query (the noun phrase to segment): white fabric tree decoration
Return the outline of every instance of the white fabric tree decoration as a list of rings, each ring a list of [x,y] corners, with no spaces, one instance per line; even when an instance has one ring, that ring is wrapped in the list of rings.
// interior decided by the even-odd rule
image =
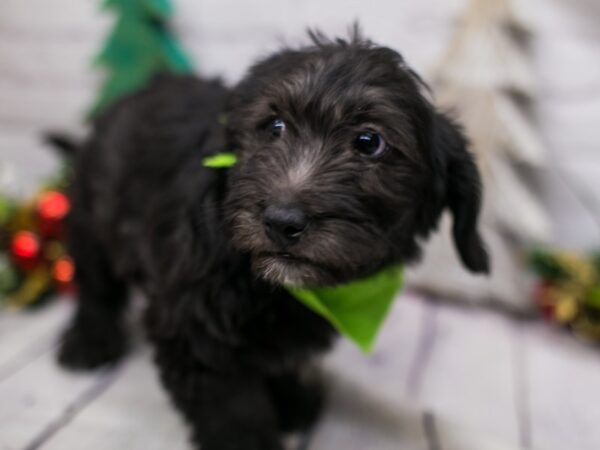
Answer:
[[[551,232],[550,222],[539,200],[530,188],[527,177],[533,171],[543,169],[545,162],[545,151],[532,122],[529,107],[535,95],[535,82],[528,58],[529,27],[517,16],[510,0],[471,0],[461,24],[434,79],[434,90],[438,106],[453,111],[464,127],[481,170],[484,187],[484,196],[481,226],[491,255],[492,275],[487,277],[469,275],[459,264],[449,233],[450,217],[444,217],[439,231],[425,247],[423,262],[408,273],[408,283],[441,296],[470,301],[496,301],[512,308],[524,309],[530,305],[529,288],[524,257],[527,245],[549,239]]]

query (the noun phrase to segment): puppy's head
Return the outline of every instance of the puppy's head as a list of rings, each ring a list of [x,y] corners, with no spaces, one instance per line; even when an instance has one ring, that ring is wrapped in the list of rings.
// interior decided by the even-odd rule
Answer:
[[[231,148],[239,155],[239,162],[231,171],[226,209],[234,246],[251,256],[254,269],[259,276],[273,283],[311,287],[338,283],[370,274],[390,264],[409,261],[419,255],[418,242],[435,227],[444,208],[449,208],[454,216],[454,239],[462,262],[473,272],[487,272],[488,258],[476,228],[480,204],[480,181],[476,166],[459,129],[444,115],[436,111],[423,95],[424,84],[395,51],[375,45],[356,36],[347,41],[331,41],[313,33],[313,45],[297,50],[286,49],[256,64],[236,89],[228,123]]]

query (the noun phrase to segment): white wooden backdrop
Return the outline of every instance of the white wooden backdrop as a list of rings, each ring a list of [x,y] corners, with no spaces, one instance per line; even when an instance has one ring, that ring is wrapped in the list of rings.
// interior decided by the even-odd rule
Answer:
[[[516,322],[490,312],[453,309],[408,296],[396,306],[376,353],[365,359],[345,343],[326,362],[334,381],[331,406],[320,426],[304,441],[310,450],[350,449],[465,450],[595,450],[600,448],[600,363],[597,352],[543,325]],[[55,367],[52,355],[58,330],[70,311],[69,303],[57,303],[54,307],[30,315],[1,313],[0,318],[0,450],[50,450],[183,449],[186,444],[182,425],[158,385],[144,346],[117,370],[82,376],[69,375]],[[0,161],[8,160],[17,167],[16,185],[25,192],[33,189],[44,174],[51,173],[56,163],[51,153],[39,144],[37,134],[47,128],[80,129],[82,114],[91,102],[98,77],[88,65],[112,19],[97,13],[99,0],[0,0]],[[281,42],[295,43],[303,40],[303,29],[310,24],[335,34],[343,31],[354,19],[359,19],[370,37],[401,50],[411,64],[426,75],[433,68],[455,26],[465,0],[394,1],[324,0],[173,0],[179,10],[175,25],[203,75],[222,75],[233,84],[252,60],[273,50]],[[597,148],[600,134],[600,6],[597,0],[515,0],[529,12],[538,32],[534,62],[540,79],[538,113],[540,129],[557,166],[573,175],[577,184],[597,202],[600,197],[600,159]],[[556,176],[550,174],[540,182],[557,224],[557,239],[572,246],[598,246],[598,228]]]
[[[90,70],[89,63],[111,22],[111,16],[98,14],[99,0],[0,0],[0,160],[10,160],[17,166],[18,186],[27,190],[36,185],[40,176],[51,171],[55,164],[52,155],[38,143],[36,133],[46,128],[75,129],[80,125],[83,112],[91,103],[99,75]],[[443,50],[466,0],[431,0],[425,1],[389,0],[173,0],[179,12],[175,24],[201,73],[210,76],[223,75],[228,82],[235,82],[254,58],[269,52],[283,42],[296,43],[304,39],[304,28],[316,25],[329,33],[342,33],[352,21],[359,19],[369,36],[382,43],[400,49],[412,65],[425,74],[430,73]],[[600,159],[598,145],[600,138],[600,4],[597,0],[514,0],[537,29],[534,63],[539,77],[538,117],[543,138],[553,156],[554,164],[572,176],[580,189],[595,197],[597,216],[600,215]],[[539,182],[557,224],[557,238],[563,243],[573,246],[598,246],[600,239],[598,227],[557,176],[551,173]]]

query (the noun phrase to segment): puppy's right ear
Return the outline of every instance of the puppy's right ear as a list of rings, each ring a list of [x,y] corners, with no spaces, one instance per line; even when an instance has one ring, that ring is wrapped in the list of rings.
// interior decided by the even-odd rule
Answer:
[[[467,142],[459,126],[446,116],[438,112],[434,112],[432,127],[432,147],[434,164],[437,166],[436,171],[444,175],[440,184],[437,189],[442,190],[440,197],[445,199],[444,203],[453,215],[453,238],[460,257],[464,265],[471,271],[477,273],[489,273],[489,258],[484,244],[477,229],[479,214],[481,206],[481,182],[478,169],[472,155],[467,148]]]

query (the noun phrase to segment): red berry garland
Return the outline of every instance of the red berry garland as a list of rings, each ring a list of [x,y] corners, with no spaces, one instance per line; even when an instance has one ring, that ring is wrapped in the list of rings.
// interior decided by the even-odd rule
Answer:
[[[28,231],[18,231],[12,237],[10,249],[12,258],[16,266],[23,271],[29,271],[36,267],[40,259],[41,242],[38,236],[32,232]]]
[[[48,191],[41,194],[38,199],[37,204],[37,213],[39,220],[40,233],[46,237],[58,238],[62,236],[63,232],[63,224],[66,216],[70,209],[70,203],[68,199],[63,193],[55,191]]]
[[[588,257],[564,251],[549,252],[545,251],[538,251],[533,253],[531,260],[533,268],[537,273],[540,279],[534,293],[534,299],[544,317],[548,320],[565,326],[577,335],[600,343],[600,255],[592,255]]]
[[[75,270],[73,262],[66,253],[64,242],[65,232],[64,225],[65,219],[70,209],[70,201],[64,193],[56,189],[43,191],[32,201],[20,204],[16,200],[3,197],[0,202],[1,211],[0,232],[0,298],[8,298],[10,303],[23,306],[36,303],[53,292],[58,291],[63,292],[72,290]]]

